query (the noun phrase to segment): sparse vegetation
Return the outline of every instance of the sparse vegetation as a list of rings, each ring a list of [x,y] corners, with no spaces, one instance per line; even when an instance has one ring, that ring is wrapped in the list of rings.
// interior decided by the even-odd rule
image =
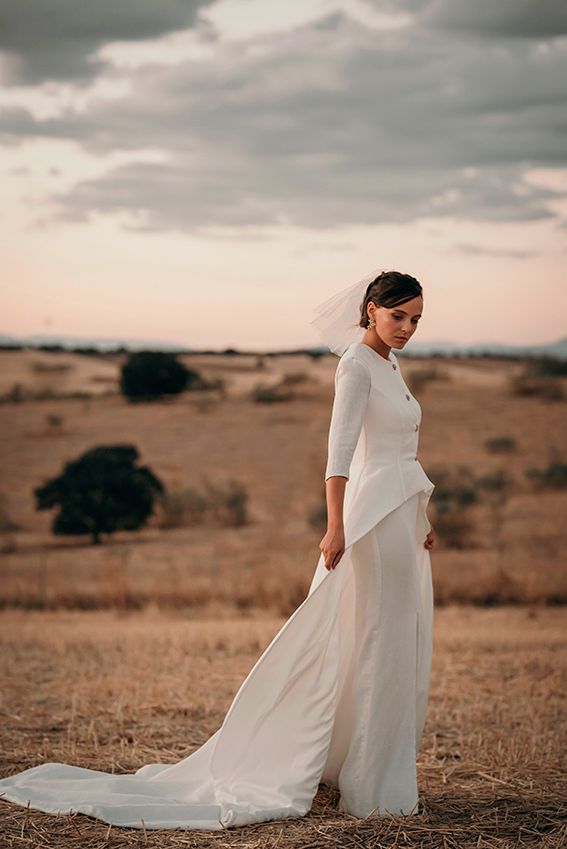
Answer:
[[[311,378],[305,371],[301,371],[297,372],[293,372],[285,373],[282,377],[280,383],[284,386],[288,386],[295,385],[303,383],[310,382]]]
[[[259,384],[252,389],[251,398],[255,403],[277,403],[291,400],[295,397],[294,392],[290,389],[286,388],[280,384],[269,386],[270,385]]]
[[[49,361],[45,360],[36,360],[31,363],[30,366],[33,371],[41,374],[46,373],[50,374],[51,373],[57,374],[58,373],[66,373],[70,371],[74,368],[74,364],[70,362]]]
[[[4,492],[0,492],[0,533],[4,534],[13,531],[19,530],[20,526],[11,518],[8,505],[8,495]]]
[[[538,489],[561,489],[567,487],[567,463],[559,461],[551,461],[545,469],[530,468],[526,470],[526,477],[535,484]]]
[[[555,378],[546,376],[542,377],[534,377],[527,374],[523,374],[511,377],[511,385],[512,393],[521,397],[531,397],[538,398],[549,401],[561,401],[565,398],[561,383]]]
[[[558,377],[563,376],[567,376],[567,359],[562,359],[555,357],[545,356],[531,358],[526,364],[525,373],[528,375],[549,376]]]
[[[204,524],[215,524],[224,527],[239,527],[248,523],[248,505],[249,497],[244,486],[233,480],[229,481],[224,487],[206,480],[204,492],[200,492],[192,486],[178,491],[165,491],[157,498],[163,515],[158,525],[163,528],[189,527]]]
[[[494,437],[484,441],[486,442],[484,444],[488,452],[500,454],[507,453],[514,453],[517,449],[517,443],[515,437],[505,436]]]
[[[449,375],[447,371],[438,365],[432,367],[412,368],[408,373],[406,381],[411,392],[417,394],[424,391],[427,384],[433,381],[437,381],[441,380],[445,381],[449,380]]]

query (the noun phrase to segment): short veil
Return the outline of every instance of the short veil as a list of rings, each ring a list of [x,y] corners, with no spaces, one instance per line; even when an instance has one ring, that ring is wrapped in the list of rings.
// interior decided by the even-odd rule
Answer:
[[[366,331],[359,323],[361,316],[361,306],[368,287],[373,280],[381,273],[382,269],[375,269],[356,282],[344,288],[316,306],[313,312],[314,316],[309,323],[315,328],[321,339],[333,353],[340,357],[351,343],[360,340]]]

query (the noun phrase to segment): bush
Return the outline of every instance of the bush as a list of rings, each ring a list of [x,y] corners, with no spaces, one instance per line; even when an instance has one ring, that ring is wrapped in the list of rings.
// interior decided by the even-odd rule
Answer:
[[[554,377],[563,376],[567,376],[567,360],[547,355],[531,359],[527,364],[525,370],[525,375],[546,376],[550,376]]]
[[[261,403],[276,403],[291,400],[294,396],[293,391],[283,388],[280,384],[272,386],[267,386],[263,384],[258,384],[252,391],[251,398],[254,402]]]
[[[522,397],[538,397],[545,400],[556,401],[563,400],[564,396],[563,389],[559,381],[547,376],[543,377],[531,377],[526,374],[511,377],[511,387],[513,394]]]
[[[325,533],[328,519],[327,511],[326,496],[324,496],[319,503],[312,507],[308,514],[308,521],[309,525],[322,533]]]
[[[475,543],[472,534],[474,527],[468,515],[462,509],[458,512],[445,512],[437,513],[435,519],[434,523],[435,532],[439,535],[441,543],[447,548],[458,549],[463,549],[473,547]]]
[[[123,394],[131,401],[149,401],[159,399],[166,395],[178,394],[201,380],[197,372],[189,369],[172,354],[164,352],[146,351],[140,351],[130,355],[128,359],[121,368],[120,388]]]
[[[248,523],[248,494],[242,485],[232,479],[224,486],[215,485],[206,480],[204,493],[199,493],[195,488],[189,487],[176,492],[165,492],[158,497],[163,516],[159,527],[168,528],[193,526],[211,522],[216,525],[238,527]]]
[[[416,394],[421,390],[423,390],[428,383],[435,380],[448,380],[449,376],[447,371],[436,366],[425,368],[414,368],[409,371],[407,378],[407,382],[411,392]]]
[[[8,504],[8,498],[5,492],[0,492],[0,533],[16,531],[21,529],[20,525],[13,521],[9,513]]]
[[[510,478],[504,470],[498,470],[479,477],[476,480],[476,485],[482,489],[488,490],[492,492],[499,492],[505,490],[511,482]]]
[[[554,461],[549,464],[547,468],[541,469],[530,468],[525,472],[526,476],[540,488],[558,489],[567,487],[567,464],[560,461]]]
[[[432,501],[438,514],[455,512],[460,508],[477,502],[478,498],[475,481],[471,469],[465,465],[460,465],[454,470],[439,469],[432,472],[436,486],[432,496]]]
[[[284,386],[289,386],[311,381],[309,375],[304,371],[297,372],[293,372],[285,373],[282,378],[279,385]]]
[[[495,437],[486,440],[484,444],[486,449],[492,453],[511,453],[515,451],[517,447],[516,441],[513,437],[505,436],[501,436]]]
[[[34,489],[38,510],[50,509],[55,506],[60,506],[52,523],[53,534],[70,536],[89,534],[96,545],[100,543],[102,533],[112,533],[118,530],[134,530],[142,527],[153,510],[154,497],[165,489],[162,484],[149,468],[135,465],[139,455],[135,446],[128,444],[118,445],[98,446],[86,452],[76,460],[67,462],[61,474]]]
[[[166,491],[160,495],[158,499],[162,510],[163,516],[160,522],[160,527],[168,529],[196,525],[202,522],[203,518],[210,506],[208,499],[193,488],[189,487],[179,491]]]

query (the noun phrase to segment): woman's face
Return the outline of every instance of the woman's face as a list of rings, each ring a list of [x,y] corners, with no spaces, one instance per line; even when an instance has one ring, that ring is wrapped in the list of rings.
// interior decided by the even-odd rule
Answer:
[[[373,316],[376,322],[374,329],[381,340],[388,346],[393,348],[402,349],[416,330],[423,308],[423,299],[420,295],[396,307],[387,307],[370,302],[367,308],[368,314]]]

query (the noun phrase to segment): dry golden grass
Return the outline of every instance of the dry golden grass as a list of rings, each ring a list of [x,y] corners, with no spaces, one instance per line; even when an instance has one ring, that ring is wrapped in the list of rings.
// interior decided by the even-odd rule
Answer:
[[[313,361],[310,356],[264,357],[265,369],[257,368],[258,357],[184,356],[183,360],[213,378],[219,374],[227,379],[227,393],[193,392],[162,403],[130,405],[118,395],[84,400],[70,398],[0,404],[0,458],[7,515],[20,529],[0,534],[3,568],[0,605],[39,608],[142,608],[148,605],[196,607],[213,616],[220,607],[232,614],[259,609],[279,615],[289,614],[306,594],[317,561],[323,529],[312,528],[307,518],[324,499],[323,475],[336,357]],[[513,478],[508,500],[495,512],[486,498],[468,510],[473,528],[465,549],[444,548],[442,537],[432,555],[437,605],[458,601],[478,603],[564,603],[567,598],[567,571],[559,566],[567,543],[566,490],[536,492],[524,475],[528,467],[544,467],[562,454],[565,437],[565,403],[511,395],[508,381],[522,370],[522,363],[484,359],[448,359],[437,364],[450,378],[428,383],[417,394],[424,413],[418,456],[435,483],[435,469],[469,465],[478,476],[505,468]],[[232,477],[244,486],[250,498],[250,525],[241,528],[201,527],[161,530],[157,517],[140,532],[116,534],[107,544],[95,547],[86,539],[55,538],[50,532],[51,515],[35,510],[33,488],[61,471],[63,464],[94,445],[131,441],[169,489],[200,488],[205,477],[222,484]],[[306,371],[312,380],[294,387],[298,397],[282,404],[254,404],[246,394],[257,382],[276,383],[287,373]],[[75,386],[85,390],[98,368],[117,375],[119,358],[94,358],[63,354],[85,369],[85,381]],[[1,354],[5,374],[28,369],[32,351]],[[501,456],[486,451],[485,440],[503,436],[514,438],[517,450]],[[411,361],[400,358],[404,376],[436,364],[435,360]],[[58,355],[33,352],[34,361],[46,357],[49,366]],[[62,418],[60,425],[48,424],[49,414]]]
[[[418,760],[421,813],[414,817],[351,818],[336,813],[337,790],[322,785],[308,816],[219,832],[185,831],[142,831],[112,827],[81,815],[55,817],[6,803],[0,804],[2,847],[56,847],[60,849],[95,847],[277,847],[281,849],[318,849],[322,847],[411,847],[448,849],[532,847],[558,849],[566,844],[565,728],[566,615],[563,609],[523,608],[482,609],[450,605],[435,613],[434,655],[428,716]],[[207,621],[190,620],[186,614],[94,612],[35,612],[5,611],[0,622],[2,703],[2,776],[47,761],[60,761],[108,771],[131,772],[147,762],[173,763],[191,753],[217,729],[244,676],[282,623],[282,619]]]

